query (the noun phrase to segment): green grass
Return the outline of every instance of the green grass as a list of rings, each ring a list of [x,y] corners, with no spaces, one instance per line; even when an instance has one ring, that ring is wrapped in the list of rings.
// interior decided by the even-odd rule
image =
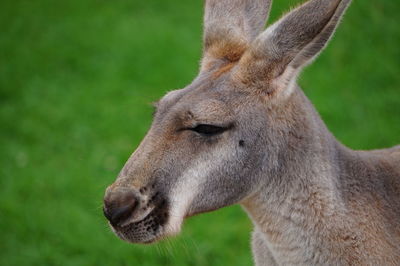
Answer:
[[[189,219],[179,237],[154,246],[131,245],[118,240],[108,228],[102,214],[101,205],[105,187],[113,181],[121,167],[145,134],[151,122],[151,103],[169,90],[183,87],[195,77],[201,52],[201,29],[202,1],[168,0],[121,0],[109,1],[101,0],[37,1],[19,0],[2,2],[0,10],[0,196],[0,265],[230,265],[252,265],[249,243],[251,223],[239,207],[235,206]],[[334,134],[346,145],[358,149],[386,147],[400,143],[400,17],[400,2],[389,0],[376,1],[354,1],[332,43],[315,63],[305,71],[299,81]],[[275,19],[286,9],[300,1],[281,0],[275,2],[271,18]]]

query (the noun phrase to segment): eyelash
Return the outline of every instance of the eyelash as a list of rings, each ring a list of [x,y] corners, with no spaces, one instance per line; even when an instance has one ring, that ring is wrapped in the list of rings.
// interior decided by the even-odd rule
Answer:
[[[213,136],[221,134],[230,128],[204,124],[200,124],[193,128],[188,129],[195,132],[196,132],[204,136]]]

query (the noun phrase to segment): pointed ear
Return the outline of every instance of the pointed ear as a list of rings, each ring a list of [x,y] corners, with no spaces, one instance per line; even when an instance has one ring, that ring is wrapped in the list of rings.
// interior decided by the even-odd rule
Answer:
[[[205,70],[212,67],[213,63],[215,63],[219,60],[238,61],[250,43],[263,29],[270,9],[271,0],[205,0],[204,29],[203,43],[204,49],[201,69]]]
[[[290,87],[289,85],[294,83],[296,77],[300,70],[315,58],[324,48],[332,36],[340,20],[351,0],[310,0],[292,11],[271,26],[256,38],[249,49],[243,56],[240,61],[236,73],[242,81],[263,84],[269,83],[272,87],[267,89],[271,92],[278,88],[280,89]]]

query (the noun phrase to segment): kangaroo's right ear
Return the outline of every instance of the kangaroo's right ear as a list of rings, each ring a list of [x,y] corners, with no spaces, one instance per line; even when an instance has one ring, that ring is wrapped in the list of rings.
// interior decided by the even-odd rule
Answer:
[[[231,62],[238,61],[253,39],[263,30],[270,8],[271,0],[205,0],[204,28],[203,45],[203,57],[201,70],[205,70],[210,68],[216,63],[221,60]]]
[[[251,46],[242,57],[236,70],[235,76],[244,83],[252,83],[250,87],[265,88],[265,84],[269,84],[267,91],[268,95],[278,90],[290,93],[293,83],[300,70],[319,54],[326,45],[332,36],[340,20],[351,0],[309,0],[309,1],[290,12],[266,30],[255,39]]]

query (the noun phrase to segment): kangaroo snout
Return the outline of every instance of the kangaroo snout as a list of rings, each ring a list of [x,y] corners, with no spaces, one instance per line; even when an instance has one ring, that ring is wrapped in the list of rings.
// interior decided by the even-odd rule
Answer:
[[[106,190],[104,198],[103,212],[112,227],[114,232],[122,239],[137,243],[149,243],[156,240],[162,232],[164,226],[168,219],[169,215],[168,200],[157,190],[154,185],[137,188],[128,184],[115,183]]]
[[[127,221],[131,218],[135,216],[140,206],[140,195],[135,189],[131,188],[119,188],[111,189],[107,190],[106,194],[104,198],[104,209],[103,207],[105,217],[110,221],[111,225],[116,226],[121,226]]]

